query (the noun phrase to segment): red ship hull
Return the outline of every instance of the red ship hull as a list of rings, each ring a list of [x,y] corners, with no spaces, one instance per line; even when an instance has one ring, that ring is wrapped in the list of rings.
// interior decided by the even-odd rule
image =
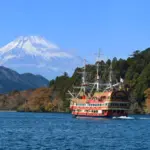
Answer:
[[[127,118],[128,114],[126,113],[117,113],[109,112],[104,114],[92,113],[74,113],[73,111],[72,116],[76,118],[77,117],[90,117],[103,118],[103,117],[108,118],[106,117],[110,118],[115,117],[126,116]]]

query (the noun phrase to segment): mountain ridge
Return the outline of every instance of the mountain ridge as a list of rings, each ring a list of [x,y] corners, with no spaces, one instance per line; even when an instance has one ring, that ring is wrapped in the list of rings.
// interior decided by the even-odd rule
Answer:
[[[19,90],[17,91],[32,89],[42,87],[47,87],[49,82],[48,80],[40,75],[36,75],[29,73],[20,74],[13,70],[9,68],[3,67],[5,66],[0,66],[0,93],[5,93],[10,92],[14,90]]]

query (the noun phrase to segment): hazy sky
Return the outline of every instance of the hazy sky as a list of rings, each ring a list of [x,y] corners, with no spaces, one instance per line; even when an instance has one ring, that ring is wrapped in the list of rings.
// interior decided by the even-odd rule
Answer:
[[[124,58],[128,57],[134,50],[138,49],[142,50],[150,46],[150,0],[1,0],[0,7],[0,46],[4,45],[21,35],[40,35],[44,37],[50,41],[55,43],[63,49],[75,52],[77,54],[90,60],[90,56],[93,60],[95,52],[100,48],[105,56],[111,58],[113,57]]]

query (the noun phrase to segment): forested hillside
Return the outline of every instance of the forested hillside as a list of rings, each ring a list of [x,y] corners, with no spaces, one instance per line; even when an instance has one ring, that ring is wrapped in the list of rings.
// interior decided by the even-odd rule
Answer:
[[[121,59],[113,58],[113,60],[101,61],[101,66],[100,70],[101,70],[100,74],[102,81],[107,81],[109,72],[108,69],[112,62],[112,66],[114,78],[114,82],[119,81],[120,77],[124,79],[124,81],[125,85],[129,87],[130,91],[130,98],[131,102],[136,104],[136,108],[134,108],[135,106],[134,105],[130,108],[133,109],[141,108],[140,112],[143,108],[143,103],[145,100],[144,95],[144,91],[149,88],[150,88],[150,48],[147,49],[143,51],[137,50],[130,56],[125,60],[126,59]],[[64,108],[68,109],[69,105],[69,102],[67,92],[69,88],[71,90],[73,85],[79,85],[81,82],[81,73],[80,75],[81,68],[77,68],[74,73],[72,77],[68,77],[67,73],[65,73],[61,76],[56,78],[55,80],[51,80],[49,86],[54,88],[54,90],[58,91],[59,97],[63,100]],[[86,66],[86,71],[89,72],[87,78],[91,82],[95,80],[95,78],[96,70],[95,65],[91,65],[89,64],[87,65]]]
[[[55,78],[57,79],[49,81],[49,88],[41,88],[24,91],[13,91],[9,93],[0,95],[0,110],[16,110],[21,111],[44,112],[69,112],[69,106],[70,102],[69,97],[68,90],[72,91],[72,87],[80,85],[81,81],[81,74],[82,68],[76,68],[72,77],[69,77],[67,73],[65,73],[61,76]],[[150,113],[150,100],[149,96],[150,86],[150,48],[143,51],[135,51],[127,60],[121,59],[113,58],[113,60],[101,61],[100,72],[101,82],[108,82],[109,74],[109,70],[110,64],[112,64],[113,76],[113,83],[118,82],[123,77],[125,85],[129,90],[130,99],[131,103],[130,109],[130,113]],[[96,78],[96,68],[95,64],[86,64],[86,70],[88,73],[87,77],[87,81],[94,82]],[[147,101],[145,98],[146,95]]]

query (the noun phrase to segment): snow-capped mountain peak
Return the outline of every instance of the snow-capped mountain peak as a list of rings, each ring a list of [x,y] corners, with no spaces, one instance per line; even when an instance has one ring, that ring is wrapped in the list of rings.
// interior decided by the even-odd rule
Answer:
[[[58,75],[63,72],[73,72],[76,67],[80,64],[81,60],[77,57],[71,54],[64,51],[55,44],[54,44],[39,36],[20,36],[13,41],[4,46],[0,48],[0,65],[2,65],[8,67],[17,71],[21,73],[28,72],[39,74],[43,75],[48,78],[49,74],[50,71],[51,73],[50,77]],[[52,75],[52,70],[54,75]]]
[[[7,54],[7,58],[22,56],[25,54],[31,55],[34,56],[40,56],[44,58],[45,59],[51,59],[53,57],[71,57],[71,55],[66,53],[67,52],[62,52],[58,46],[54,44],[49,42],[43,38],[39,36],[20,36],[15,40],[9,43],[5,46],[1,48],[0,49],[0,54]]]
[[[22,48],[26,49],[30,48],[28,46],[28,44],[30,44],[35,47],[36,46],[40,46],[47,49],[56,49],[54,50],[59,49],[57,45],[54,44],[49,42],[45,39],[39,36],[24,36],[26,37],[21,36],[15,40],[18,42],[18,48]]]

